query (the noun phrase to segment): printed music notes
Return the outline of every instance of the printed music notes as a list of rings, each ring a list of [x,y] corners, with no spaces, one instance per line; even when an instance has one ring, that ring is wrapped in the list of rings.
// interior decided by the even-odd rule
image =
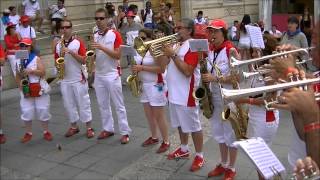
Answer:
[[[245,25],[246,30],[250,38],[251,42],[251,47],[256,48],[264,49],[265,47],[265,46],[262,34],[260,27],[258,27],[250,25]]]
[[[265,179],[269,179],[275,176],[281,176],[282,173],[285,173],[285,168],[268,146],[264,141],[263,139],[258,137],[240,141],[236,141],[234,144],[241,147],[246,154],[252,161],[257,168],[258,170]]]

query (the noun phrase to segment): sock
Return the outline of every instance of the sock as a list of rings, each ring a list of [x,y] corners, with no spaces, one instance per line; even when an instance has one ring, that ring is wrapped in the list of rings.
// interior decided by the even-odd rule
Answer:
[[[203,158],[203,152],[196,152],[196,156],[198,156],[202,158]]]
[[[235,172],[235,170],[234,166],[227,165],[229,166],[226,168],[233,170],[231,171]]]
[[[164,141],[163,139],[163,143],[168,144],[166,145],[170,144],[169,141]]]
[[[222,167],[227,168],[228,167],[228,163],[226,162],[222,162],[220,163]]]
[[[32,132],[26,132],[27,134],[32,135]]]
[[[189,150],[189,149],[188,145],[185,145],[181,144],[181,151],[184,152],[188,152]]]
[[[3,134],[3,130],[1,128],[0,130],[0,134]]]

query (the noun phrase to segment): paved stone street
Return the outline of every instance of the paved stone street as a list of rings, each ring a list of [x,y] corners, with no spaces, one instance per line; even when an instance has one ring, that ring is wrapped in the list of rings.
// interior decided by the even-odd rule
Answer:
[[[3,129],[7,136],[7,143],[1,146],[1,179],[42,179],[129,179],[207,179],[207,174],[219,160],[219,152],[217,143],[213,142],[210,136],[210,126],[208,121],[203,118],[203,123],[205,138],[204,150],[206,161],[204,168],[197,172],[193,173],[189,171],[193,157],[188,160],[170,161],[165,158],[168,152],[159,155],[155,153],[158,146],[143,148],[141,144],[149,135],[148,127],[142,107],[137,98],[133,98],[125,85],[123,89],[129,122],[133,132],[130,138],[130,143],[126,145],[121,145],[119,140],[121,135],[117,134],[109,139],[98,141],[94,138],[89,140],[85,137],[85,128],[83,124],[80,124],[81,132],[73,137],[65,139],[64,134],[68,128],[68,121],[63,106],[58,86],[54,86],[51,95],[51,109],[52,117],[49,127],[54,136],[53,142],[47,142],[42,139],[42,132],[39,121],[33,121],[33,140],[25,145],[19,142],[24,133],[23,123],[20,120],[19,98],[17,89],[1,92],[1,111],[3,122]],[[286,112],[281,113],[280,127],[272,145],[272,149],[280,160],[287,168],[290,171],[287,161],[287,154],[289,147],[292,126],[290,115]],[[237,171],[237,179],[257,179],[256,171],[248,158],[240,151],[236,165]],[[99,111],[94,90],[90,90],[93,118],[93,126],[96,131],[96,135],[101,131],[101,123]],[[175,130],[171,128],[170,133],[170,139],[172,143],[170,150],[173,150],[179,143],[179,138]],[[128,69],[124,69],[123,84],[124,80],[128,73]],[[56,146],[61,145],[61,152]]]

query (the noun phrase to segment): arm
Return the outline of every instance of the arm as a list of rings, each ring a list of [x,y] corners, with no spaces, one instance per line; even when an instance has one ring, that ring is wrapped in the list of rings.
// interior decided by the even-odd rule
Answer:
[[[42,77],[46,76],[45,75],[45,69],[44,65],[40,59],[39,56],[36,61],[37,61],[37,69],[33,70],[29,69],[25,69],[25,73],[28,75],[34,75]]]
[[[119,60],[121,57],[120,45],[122,44],[122,40],[121,36],[119,32],[114,32],[116,36],[115,39],[114,46],[114,50],[108,49],[110,48],[105,47],[98,43],[92,43],[91,47],[94,48],[100,49],[102,51],[106,54],[114,59]]]
[[[197,54],[196,52],[192,53],[191,52],[189,56],[188,54],[189,52],[185,55],[185,59],[193,61],[193,63],[189,63],[182,60],[177,56],[176,56],[172,59],[175,64],[181,73],[182,72],[186,77],[191,77],[189,76],[193,75],[194,71],[197,66],[198,59],[197,58]],[[192,57],[193,55],[193,59]]]
[[[78,51],[79,52],[74,52],[69,50],[69,51],[65,53],[68,53],[78,61],[79,63],[84,64],[86,63],[86,55],[85,57],[86,52],[86,48],[83,41],[82,40],[78,40],[80,44]]]

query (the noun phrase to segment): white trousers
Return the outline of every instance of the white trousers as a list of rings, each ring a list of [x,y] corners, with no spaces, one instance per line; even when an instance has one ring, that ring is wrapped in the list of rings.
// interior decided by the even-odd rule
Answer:
[[[51,117],[50,110],[50,97],[48,94],[44,94],[39,97],[31,97],[25,98],[22,92],[20,92],[21,99],[20,100],[20,105],[22,113],[21,115],[21,119],[24,121],[31,121],[36,118],[38,120],[44,121],[48,121]]]
[[[118,76],[101,76],[95,75],[94,85],[101,116],[103,129],[106,131],[110,132],[114,132],[114,121],[113,119],[111,107],[110,100],[111,99],[114,105],[118,119],[119,131],[121,135],[125,135],[130,134],[131,130],[128,124],[127,116],[123,98],[122,89],[121,78]]]
[[[13,74],[15,78],[16,74],[17,67],[18,68],[20,68],[16,66],[20,63],[18,58],[17,60],[15,57],[15,55],[7,55],[7,60],[8,58]]]
[[[74,83],[69,83],[61,82],[61,94],[62,92],[64,106],[66,110],[69,119],[71,123],[74,123],[80,120],[80,121],[84,123],[88,122],[92,120],[92,116],[90,99],[88,91],[88,86],[87,82],[85,83],[78,82]]]

